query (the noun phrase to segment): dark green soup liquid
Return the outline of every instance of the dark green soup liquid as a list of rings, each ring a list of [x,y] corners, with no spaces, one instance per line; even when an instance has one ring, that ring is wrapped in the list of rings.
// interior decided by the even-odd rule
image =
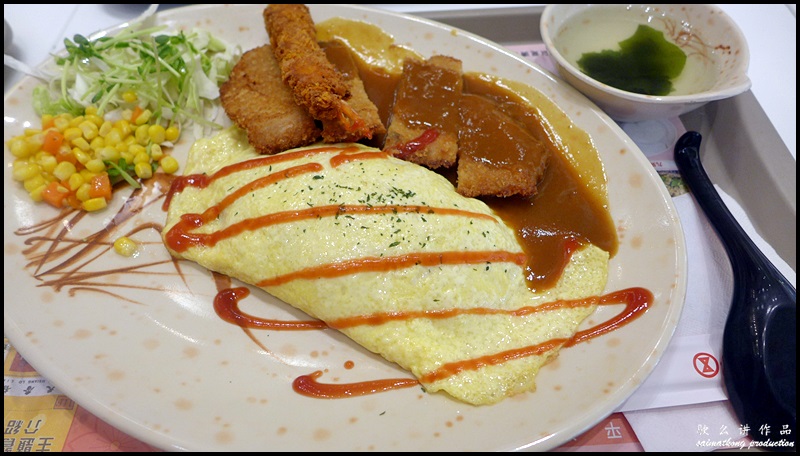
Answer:
[[[687,57],[683,50],[675,44],[665,39],[663,33],[647,25],[639,25],[635,33],[629,38],[619,42],[620,50],[605,50],[598,52],[584,53],[577,62],[582,71],[594,79],[619,89],[640,94],[661,96],[669,94],[673,89],[672,81],[680,75],[684,68]]]

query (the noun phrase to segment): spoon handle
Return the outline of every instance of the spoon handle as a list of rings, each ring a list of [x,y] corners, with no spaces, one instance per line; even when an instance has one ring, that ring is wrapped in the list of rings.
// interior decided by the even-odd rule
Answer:
[[[675,148],[675,160],[683,178],[694,195],[696,200],[708,217],[712,225],[720,237],[728,254],[734,270],[746,270],[746,265],[754,266],[764,269],[774,269],[775,274],[782,275],[753,242],[729,210],[719,195],[704,169],[699,156],[699,148],[701,136],[698,132],[688,131],[678,141]]]

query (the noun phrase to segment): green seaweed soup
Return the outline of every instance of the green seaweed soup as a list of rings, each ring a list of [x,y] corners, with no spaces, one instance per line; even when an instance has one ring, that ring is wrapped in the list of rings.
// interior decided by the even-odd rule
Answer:
[[[620,49],[584,53],[577,62],[582,71],[594,79],[619,89],[640,94],[662,96],[673,92],[673,80],[681,74],[688,58],[681,48],[665,39],[663,32],[646,25],[639,25],[634,34],[629,38],[619,42]]]

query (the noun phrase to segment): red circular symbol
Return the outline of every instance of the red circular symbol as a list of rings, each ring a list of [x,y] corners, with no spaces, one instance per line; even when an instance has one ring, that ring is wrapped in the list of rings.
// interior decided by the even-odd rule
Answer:
[[[719,368],[720,366],[718,360],[711,354],[700,352],[695,355],[693,359],[694,369],[702,376],[706,378],[714,378],[719,372]]]

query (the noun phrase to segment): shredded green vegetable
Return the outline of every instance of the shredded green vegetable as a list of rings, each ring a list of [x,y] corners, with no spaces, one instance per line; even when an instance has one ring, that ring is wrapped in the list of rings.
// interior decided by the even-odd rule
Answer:
[[[163,32],[167,26],[144,28],[128,28],[113,36],[105,36],[91,41],[80,34],[65,40],[66,55],[54,57],[53,76],[48,86],[41,86],[34,90],[33,104],[37,114],[58,114],[66,112],[79,116],[89,104],[96,106],[100,115],[137,105],[152,112],[152,122],[170,125],[177,123],[182,128],[190,124],[199,125],[204,129],[222,127],[211,120],[215,118],[214,110],[218,109],[219,85],[227,79],[233,66],[241,54],[241,50],[200,29],[173,33]],[[122,95],[134,92],[137,98],[135,102],[127,101]]]

